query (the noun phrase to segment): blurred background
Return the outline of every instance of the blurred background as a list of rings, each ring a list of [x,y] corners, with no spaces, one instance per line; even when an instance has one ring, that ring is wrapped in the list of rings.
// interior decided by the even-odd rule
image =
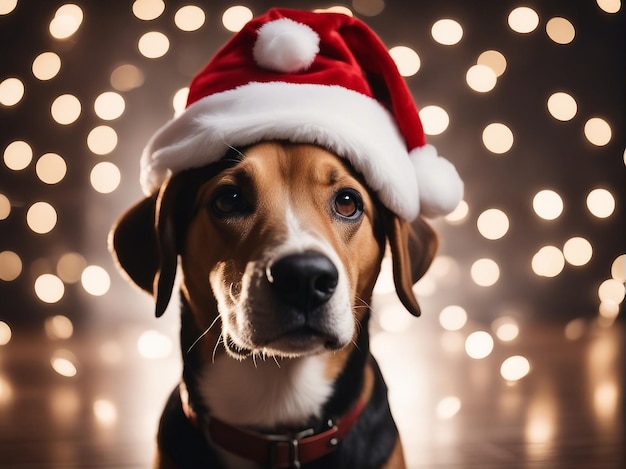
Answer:
[[[363,19],[381,36],[413,92],[430,143],[456,165],[466,184],[465,199],[451,216],[432,221],[442,240],[439,254],[427,276],[414,287],[424,311],[420,319],[412,318],[399,304],[391,287],[387,259],[375,292],[372,348],[383,368],[410,467],[624,467],[624,302],[626,274],[626,159],[624,73],[624,13],[620,0],[430,1],[358,0],[336,3],[321,1],[230,1],[92,0],[32,2],[0,0],[0,445],[0,467],[148,467],[152,458],[154,434],[163,402],[180,376],[176,300],[162,319],[154,319],[152,300],[127,283],[118,273],[107,250],[107,234],[115,219],[142,197],[138,182],[139,155],[152,133],[184,108],[189,80],[246,21],[273,6],[337,10]]]

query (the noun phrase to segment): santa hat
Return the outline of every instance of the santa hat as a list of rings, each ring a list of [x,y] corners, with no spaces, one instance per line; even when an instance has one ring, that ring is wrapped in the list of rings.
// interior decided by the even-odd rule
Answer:
[[[427,216],[445,215],[455,209],[463,195],[463,184],[452,164],[438,155],[435,147],[427,144],[417,109],[407,86],[383,43],[370,28],[358,19],[343,14],[310,12],[285,9],[274,9],[252,20],[223,47],[191,83],[186,111],[159,129],[147,144],[141,159],[141,185],[147,196],[153,193],[169,175],[188,169],[202,166],[221,159],[230,147],[240,147],[266,140],[287,140],[292,142],[317,144],[348,160],[377,194],[383,204],[399,216],[410,222],[420,214]]]

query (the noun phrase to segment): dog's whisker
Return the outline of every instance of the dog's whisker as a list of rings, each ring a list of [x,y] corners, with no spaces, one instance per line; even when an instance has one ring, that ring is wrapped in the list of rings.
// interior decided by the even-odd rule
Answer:
[[[273,359],[279,369],[281,368],[281,366],[276,356],[274,354]]]
[[[217,322],[220,318],[219,314],[212,322],[207,329],[203,332],[201,334],[191,345],[186,352],[188,355],[191,351],[196,345],[211,329]]]
[[[220,343],[224,342],[222,333],[220,333],[213,350],[212,357],[212,363],[215,363],[215,359],[218,347],[219,347]]]

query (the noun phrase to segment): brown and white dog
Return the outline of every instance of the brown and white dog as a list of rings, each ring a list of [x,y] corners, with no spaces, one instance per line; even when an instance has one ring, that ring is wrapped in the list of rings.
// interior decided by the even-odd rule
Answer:
[[[404,468],[402,449],[387,401],[386,387],[368,346],[368,325],[372,292],[387,245],[393,258],[395,286],[400,300],[411,313],[419,316],[419,307],[412,293],[412,285],[425,273],[436,251],[435,233],[420,217],[410,225],[385,208],[347,161],[316,145],[269,141],[230,151],[222,160],[201,168],[182,171],[169,178],[154,195],[143,200],[123,215],[111,231],[111,247],[119,264],[135,284],[155,296],[157,317],[163,313],[170,299],[179,261],[181,272],[183,386],[173,392],[162,415],[158,438],[158,467],[209,467]]]

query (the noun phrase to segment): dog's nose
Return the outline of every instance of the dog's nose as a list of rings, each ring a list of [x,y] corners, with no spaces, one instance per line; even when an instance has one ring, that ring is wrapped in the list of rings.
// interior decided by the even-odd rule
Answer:
[[[267,277],[280,298],[288,304],[308,312],[328,301],[333,294],[338,283],[339,273],[333,262],[323,254],[311,251],[289,255],[280,259],[272,265],[267,273]]]

